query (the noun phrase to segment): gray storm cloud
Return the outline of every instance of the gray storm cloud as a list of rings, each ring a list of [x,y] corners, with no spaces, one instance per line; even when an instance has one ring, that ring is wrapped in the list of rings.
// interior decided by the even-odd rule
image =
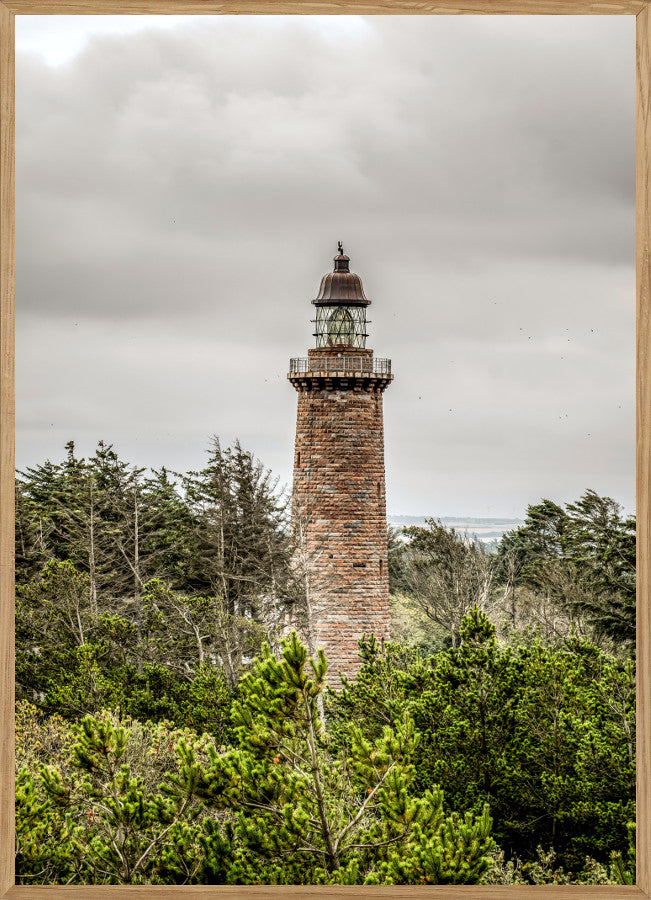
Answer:
[[[87,453],[101,437],[136,463],[185,469],[199,465],[210,434],[240,441],[289,482],[296,396],[286,383],[287,358],[311,346],[311,300],[341,238],[372,302],[370,346],[393,359],[397,379],[385,396],[388,506],[395,513],[443,515],[517,515],[542,496],[571,501],[589,486],[634,506],[634,22],[627,17],[372,17],[345,25],[239,17],[121,35],[97,33],[70,61],[50,67],[34,51],[17,56],[17,445],[19,466],[59,456],[70,437]]]

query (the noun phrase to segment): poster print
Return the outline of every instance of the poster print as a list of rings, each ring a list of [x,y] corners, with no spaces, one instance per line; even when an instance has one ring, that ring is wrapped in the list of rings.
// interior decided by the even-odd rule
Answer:
[[[621,883],[632,877],[634,640],[632,133],[632,19],[572,20],[353,19],[223,19],[145,24],[94,23],[99,36],[63,32],[58,61],[39,57],[37,29],[18,75],[18,407],[19,524],[17,685],[25,750],[18,787],[21,874],[26,883],[184,884]],[[332,543],[301,541],[275,483],[291,484],[296,412],[286,373],[322,336],[323,358],[390,357],[394,381],[384,400],[387,508],[393,527],[384,563],[392,594],[390,633],[401,651],[364,642],[347,692],[336,679],[344,659],[305,661],[320,645],[321,616],[356,612],[330,580]],[[317,293],[334,256],[359,275],[371,322],[344,328],[342,316],[367,307]],[[348,409],[357,370],[361,388],[375,372],[362,363],[332,383],[307,386]],[[361,568],[365,553],[339,541],[344,563]],[[352,473],[347,495],[377,490]],[[316,465],[312,495],[332,486]],[[346,438],[363,448],[368,434]]]

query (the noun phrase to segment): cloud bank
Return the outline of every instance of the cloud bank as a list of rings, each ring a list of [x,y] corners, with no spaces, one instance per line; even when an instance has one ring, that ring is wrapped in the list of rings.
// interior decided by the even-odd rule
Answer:
[[[310,302],[341,238],[372,302],[370,347],[393,360],[396,380],[384,397],[389,511],[417,515],[520,515],[542,496],[572,501],[589,486],[634,508],[634,22],[627,17],[431,17],[305,18],[206,17],[118,34],[98,21],[79,49],[54,66],[39,51],[37,17],[19,19],[17,90],[17,453],[19,466],[58,457],[71,437],[87,453],[101,437],[138,464],[196,468],[212,433],[229,443],[237,437],[289,483],[296,398],[285,378],[289,357],[312,347]]]

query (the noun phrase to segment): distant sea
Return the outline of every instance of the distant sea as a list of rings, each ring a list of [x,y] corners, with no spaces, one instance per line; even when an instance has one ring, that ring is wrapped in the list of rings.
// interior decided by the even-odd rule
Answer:
[[[516,529],[524,524],[524,520],[516,518],[448,517],[440,517],[441,523],[448,528],[453,528],[462,534],[467,532],[469,537],[473,537],[487,544],[491,544],[499,541],[505,532]],[[387,519],[389,525],[398,528],[415,525],[425,525],[426,516],[389,515]],[[430,518],[440,519],[434,516]]]

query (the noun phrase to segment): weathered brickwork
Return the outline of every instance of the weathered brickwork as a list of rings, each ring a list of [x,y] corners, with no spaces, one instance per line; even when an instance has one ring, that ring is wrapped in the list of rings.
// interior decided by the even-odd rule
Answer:
[[[312,615],[312,635],[316,646],[324,649],[329,659],[329,682],[334,687],[340,686],[339,670],[349,677],[355,676],[360,664],[357,642],[363,634],[374,633],[380,641],[389,638],[389,605],[382,394],[392,376],[373,374],[371,364],[369,370],[355,373],[329,368],[327,372],[310,371],[287,376],[298,392],[298,407],[294,465],[293,506],[295,521],[301,521],[305,553],[309,560]],[[308,351],[311,359],[337,355],[335,351],[322,349]],[[354,354],[372,361],[372,350],[356,350]]]

